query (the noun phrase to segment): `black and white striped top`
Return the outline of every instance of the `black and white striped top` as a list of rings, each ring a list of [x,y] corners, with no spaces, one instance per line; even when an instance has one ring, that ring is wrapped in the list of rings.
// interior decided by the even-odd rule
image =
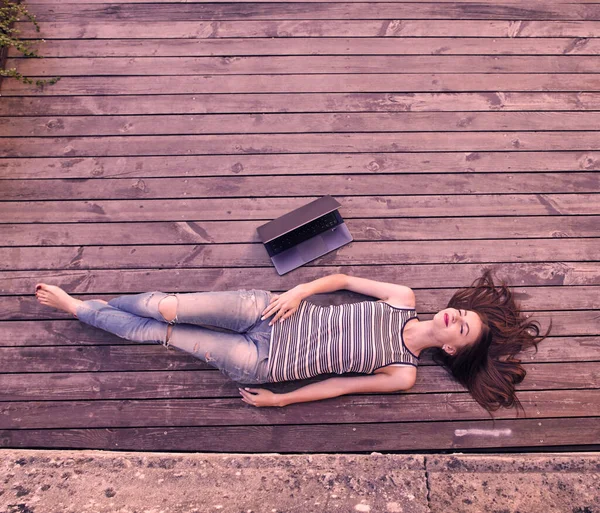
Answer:
[[[416,310],[396,308],[384,302],[367,301],[356,303],[324,307],[302,300],[296,312],[282,323],[276,322],[272,329],[268,363],[269,367],[268,380],[274,382],[303,379],[322,374],[354,372],[370,374],[378,368],[395,363],[418,366],[418,358],[407,349],[402,338],[403,329],[408,321],[417,317]]]

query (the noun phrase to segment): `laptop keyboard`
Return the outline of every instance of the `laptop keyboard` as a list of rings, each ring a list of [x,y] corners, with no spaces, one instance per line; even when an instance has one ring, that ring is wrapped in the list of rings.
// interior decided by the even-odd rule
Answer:
[[[265,244],[270,257],[274,256],[319,234],[340,224],[337,214],[336,216],[337,211],[333,211],[298,228],[276,239]]]

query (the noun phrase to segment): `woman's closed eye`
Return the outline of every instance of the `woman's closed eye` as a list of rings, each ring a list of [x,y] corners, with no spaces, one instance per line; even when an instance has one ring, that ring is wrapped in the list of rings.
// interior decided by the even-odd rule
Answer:
[[[463,334],[465,324],[463,323],[461,323],[461,326],[460,333]],[[464,316],[460,310],[462,318],[463,317],[466,317],[467,313],[468,312],[464,311]],[[467,335],[470,330],[467,330],[466,333]]]

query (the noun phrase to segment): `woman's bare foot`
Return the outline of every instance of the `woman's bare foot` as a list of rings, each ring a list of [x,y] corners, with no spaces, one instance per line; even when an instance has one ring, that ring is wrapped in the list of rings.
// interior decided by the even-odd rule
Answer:
[[[72,314],[76,317],[76,311],[77,307],[82,301],[74,298],[68,294],[62,289],[56,286],[41,283],[36,286],[36,297],[41,304],[53,307]]]

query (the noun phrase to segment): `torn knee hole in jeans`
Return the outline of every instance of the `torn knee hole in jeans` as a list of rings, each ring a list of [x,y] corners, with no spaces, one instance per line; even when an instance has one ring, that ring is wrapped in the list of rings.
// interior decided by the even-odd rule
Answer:
[[[168,294],[160,300],[158,304],[158,309],[165,322],[170,324],[174,324],[178,321],[177,317],[178,303],[178,299],[176,294]],[[171,310],[167,310],[168,316],[161,310],[161,305],[165,299],[171,298],[170,297],[175,298],[175,307],[172,313]]]

